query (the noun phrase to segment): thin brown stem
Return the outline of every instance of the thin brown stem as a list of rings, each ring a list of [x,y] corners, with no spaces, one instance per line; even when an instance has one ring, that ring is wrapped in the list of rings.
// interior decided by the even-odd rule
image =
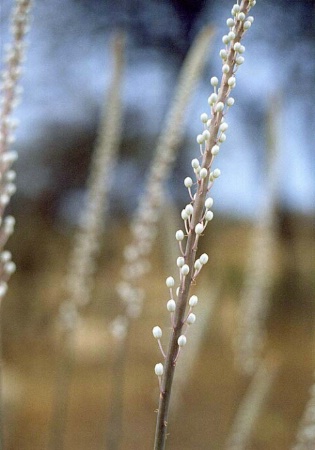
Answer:
[[[204,214],[205,202],[208,190],[208,179],[204,178],[198,181],[196,194],[193,203],[193,213],[189,226],[189,230],[184,253],[185,262],[189,267],[190,270],[187,276],[182,277],[179,290],[178,299],[174,316],[174,327],[170,340],[165,362],[164,373],[161,384],[162,388],[160,395],[155,438],[154,450],[164,450],[168,425],[168,417],[172,386],[173,380],[179,348],[178,339],[182,332],[186,311],[190,288],[193,280],[194,264],[196,258],[197,246],[195,227],[201,222]],[[219,128],[223,115],[223,111],[213,113],[208,129],[210,133],[210,137],[206,143],[202,161],[201,168],[205,168],[210,171],[213,160],[211,152],[212,147],[216,144],[218,138]],[[217,102],[221,102],[225,105],[231,90],[228,81],[234,74],[236,52],[231,45],[228,52],[226,63],[229,65],[229,72],[223,74]],[[235,34],[234,43],[239,42],[244,34],[243,22],[237,19],[234,29]],[[250,0],[243,0],[240,6],[240,10],[246,14],[250,8]]]

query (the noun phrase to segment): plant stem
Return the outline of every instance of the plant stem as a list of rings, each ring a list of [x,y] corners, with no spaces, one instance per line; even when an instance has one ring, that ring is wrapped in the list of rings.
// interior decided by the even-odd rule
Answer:
[[[192,218],[189,225],[188,233],[184,255],[185,262],[190,268],[189,274],[181,278],[178,296],[174,318],[174,324],[165,361],[164,372],[162,379],[156,428],[154,450],[164,450],[166,438],[168,422],[168,417],[172,385],[179,348],[178,339],[182,332],[185,319],[186,310],[193,273],[194,264],[196,256],[198,239],[195,230],[196,225],[203,221],[206,196],[212,185],[208,186],[208,177],[197,180],[197,191],[192,202],[193,206]],[[212,147],[217,143],[220,124],[223,116],[223,111],[219,110],[216,112],[212,108],[212,116],[208,128],[210,136],[206,143],[202,161],[201,168],[206,168],[209,174],[214,158],[211,152]],[[217,100],[217,103],[221,102],[225,105],[231,90],[228,80],[235,74],[235,62],[236,52],[232,45],[229,49],[226,62],[229,68],[228,73],[223,73],[221,84]],[[237,20],[234,27],[235,36],[234,43],[240,41],[244,33],[243,23],[241,20]],[[250,8],[249,0],[242,0],[240,7],[240,11],[247,14]]]

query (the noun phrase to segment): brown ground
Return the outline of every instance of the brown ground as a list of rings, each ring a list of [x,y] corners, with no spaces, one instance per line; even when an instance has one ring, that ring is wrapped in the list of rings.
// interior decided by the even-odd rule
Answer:
[[[27,220],[21,221],[11,245],[19,270],[10,281],[10,290],[3,304],[2,315],[4,365],[4,386],[6,450],[48,450],[58,353],[58,336],[54,322],[58,305],[62,298],[62,282],[70,246],[69,236],[42,223]],[[232,223],[221,218],[211,224],[206,245],[211,261],[197,283],[207,282],[211,285],[220,279],[220,296],[208,329],[203,337],[193,369],[182,394],[182,400],[176,414],[171,415],[167,450],[222,450],[236,411],[250,381],[234,369],[231,341],[247,249],[250,225],[242,222]],[[293,234],[282,233],[275,251],[277,262],[271,308],[267,323],[268,333],[267,355],[281,361],[278,373],[254,427],[248,450],[289,450],[293,443],[297,425],[307,398],[314,368],[314,254],[312,224],[308,219],[290,218]],[[108,337],[106,327],[116,311],[114,281],[118,277],[122,246],[128,240],[125,224],[114,223],[105,237],[95,292],[95,301],[88,307],[78,335],[77,358],[71,386],[64,450],[115,450],[105,445],[107,432],[115,428],[110,422],[110,413],[114,407],[111,387],[113,386],[112,365],[117,350]],[[166,328],[168,318],[164,308],[168,295],[164,285],[165,247],[158,245],[154,253],[154,270],[145,280],[148,297],[141,319],[133,324],[128,341],[127,357],[123,396],[124,407],[120,450],[152,450],[158,396],[157,381],[153,371],[154,364],[161,359],[150,330],[157,324]],[[182,357],[189,351],[189,340]]]

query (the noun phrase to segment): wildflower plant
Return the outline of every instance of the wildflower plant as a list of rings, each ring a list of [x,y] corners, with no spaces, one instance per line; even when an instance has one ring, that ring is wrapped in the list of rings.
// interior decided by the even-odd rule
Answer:
[[[4,218],[5,209],[9,203],[12,195],[16,192],[15,180],[16,176],[15,171],[11,168],[18,156],[16,150],[11,150],[11,146],[15,141],[15,131],[18,125],[18,120],[12,117],[13,112],[20,100],[22,92],[22,88],[18,85],[22,72],[22,64],[25,58],[25,53],[26,47],[25,36],[29,29],[29,15],[32,4],[31,0],[16,0],[12,11],[11,28],[12,42],[5,47],[5,62],[4,69],[2,73],[1,92],[0,123],[0,224],[0,300],[4,296],[7,290],[7,283],[11,275],[15,270],[15,265],[11,260],[11,252],[2,250],[8,239],[14,230],[15,218],[9,215]]]
[[[203,125],[203,129],[196,139],[199,146],[200,155],[192,160],[191,165],[194,173],[193,177],[185,177],[184,184],[188,191],[189,201],[180,214],[183,221],[183,228],[177,231],[175,236],[179,246],[179,254],[177,261],[179,283],[170,275],[166,280],[166,285],[169,291],[169,299],[167,303],[172,329],[167,351],[164,351],[161,341],[163,331],[157,326],[153,328],[153,336],[157,339],[162,352],[164,363],[158,362],[155,367],[155,372],[159,379],[160,391],[160,396],[156,428],[154,450],[161,450],[165,448],[169,409],[173,379],[176,365],[181,351],[187,342],[187,332],[189,328],[196,320],[195,309],[199,300],[195,295],[190,296],[191,284],[195,282],[202,269],[209,259],[208,255],[204,253],[197,257],[199,241],[204,233],[208,224],[213,218],[212,206],[213,200],[209,193],[214,184],[222,173],[219,168],[213,166],[222,144],[226,139],[226,133],[228,126],[225,118],[229,108],[233,106],[234,100],[231,94],[236,85],[236,73],[240,65],[244,63],[245,46],[240,43],[255,19],[248,13],[257,1],[253,0],[244,0],[234,5],[231,11],[232,17],[227,20],[228,32],[222,39],[224,47],[220,52],[222,63],[222,78],[219,86],[219,79],[214,76],[210,81],[213,90],[208,99],[210,113],[203,113],[200,118]]]

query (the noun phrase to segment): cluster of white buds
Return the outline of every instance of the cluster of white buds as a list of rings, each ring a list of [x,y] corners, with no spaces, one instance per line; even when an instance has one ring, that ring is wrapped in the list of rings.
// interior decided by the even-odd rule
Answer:
[[[244,61],[245,48],[240,41],[253,22],[253,17],[248,14],[251,8],[255,4],[255,0],[245,0],[240,4],[236,3],[231,10],[232,17],[227,20],[228,32],[222,39],[225,47],[219,51],[222,62],[222,74],[221,83],[216,76],[211,78],[210,83],[213,89],[208,98],[210,113],[205,112],[201,114],[200,119],[203,125],[203,131],[197,135],[196,140],[200,148],[200,156],[192,159],[191,164],[194,176],[184,178],[184,185],[188,191],[190,202],[181,210],[181,217],[183,221],[183,228],[176,231],[175,237],[178,242],[180,254],[177,258],[176,262],[179,272],[179,284],[174,294],[175,281],[173,277],[167,277],[166,284],[170,291],[170,299],[167,303],[167,309],[171,314],[173,333],[171,338],[170,353],[166,356],[165,372],[170,372],[175,364],[181,348],[185,345],[187,340],[185,334],[188,327],[196,322],[196,316],[192,310],[199,300],[194,295],[188,300],[190,287],[209,258],[205,252],[196,258],[199,239],[203,235],[208,224],[213,218],[212,206],[213,200],[209,193],[215,181],[221,176],[220,168],[212,168],[215,159],[219,153],[221,145],[225,142],[228,125],[225,118],[227,112],[234,104],[234,98],[230,95],[236,84],[236,72],[238,68]],[[154,337],[160,342],[160,328],[156,326],[153,330]],[[177,343],[177,354],[173,352]],[[159,377],[164,373],[159,369]]]
[[[16,0],[12,12],[11,28],[12,42],[5,46],[4,71],[1,75],[0,96],[1,103],[0,110],[0,299],[5,295],[7,288],[7,283],[10,277],[15,271],[15,265],[11,260],[11,253],[3,249],[9,237],[14,231],[15,220],[12,216],[8,216],[3,219],[5,209],[16,190],[15,181],[16,175],[15,171],[11,169],[12,164],[16,161],[18,155],[16,151],[10,149],[11,145],[15,142],[15,131],[18,125],[18,121],[12,118],[13,111],[19,101],[22,89],[18,84],[19,79],[22,73],[21,65],[24,61],[26,44],[24,39],[29,27],[29,14],[31,6],[31,0]]]

